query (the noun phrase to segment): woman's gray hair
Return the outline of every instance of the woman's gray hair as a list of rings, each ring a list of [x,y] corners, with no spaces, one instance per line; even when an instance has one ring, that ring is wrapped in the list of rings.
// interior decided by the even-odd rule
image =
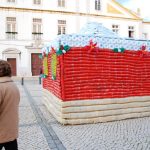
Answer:
[[[8,62],[4,60],[0,60],[0,77],[2,77],[6,76],[11,77],[12,70],[11,72],[11,66]]]

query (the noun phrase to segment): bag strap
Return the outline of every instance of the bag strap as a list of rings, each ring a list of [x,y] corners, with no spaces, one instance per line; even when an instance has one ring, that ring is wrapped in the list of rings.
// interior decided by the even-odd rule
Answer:
[[[10,81],[6,81],[0,82],[1,83],[14,82],[12,80]]]

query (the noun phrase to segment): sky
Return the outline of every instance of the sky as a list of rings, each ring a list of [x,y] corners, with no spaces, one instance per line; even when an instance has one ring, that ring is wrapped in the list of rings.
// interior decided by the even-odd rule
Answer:
[[[150,4],[149,6],[150,0],[115,0],[119,2],[125,6],[127,8],[132,10],[136,12],[138,7],[139,8],[140,8],[141,13],[141,17],[146,18],[150,20]]]

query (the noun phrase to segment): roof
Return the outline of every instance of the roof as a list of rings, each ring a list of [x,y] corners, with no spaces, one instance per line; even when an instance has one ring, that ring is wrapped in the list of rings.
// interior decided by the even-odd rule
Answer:
[[[101,23],[92,22],[85,24],[85,28],[84,26],[79,33],[75,34],[66,34],[57,36],[57,38],[50,42],[47,46],[43,48],[43,51],[45,51],[48,53],[51,49],[51,47],[54,47],[54,49],[58,50],[60,45],[68,45],[71,47],[83,47],[89,44],[90,39],[91,40],[95,43],[97,43],[97,46],[101,48],[108,48],[112,49],[116,48],[120,48],[122,47],[129,50],[139,50],[142,45],[146,45],[149,50],[150,50],[150,42],[149,40],[133,39],[119,37],[119,36],[103,26],[102,25]]]
[[[125,7],[121,4],[119,4],[121,3],[115,0],[112,0],[113,2],[125,11],[132,16],[137,19],[141,19],[139,20],[143,19],[136,13],[129,9]]]
[[[94,22],[90,22],[85,25],[87,26],[85,26],[80,30],[79,34],[88,34],[104,37],[119,37],[118,34],[117,34],[105,27],[100,23]]]
[[[116,5],[117,3],[122,7],[123,7],[128,11],[134,15],[144,20],[142,21],[145,22],[150,22],[150,17],[144,17],[144,18],[140,16],[135,12],[132,10],[130,10],[123,6],[123,3],[126,1],[122,0],[112,0],[115,1]],[[130,0],[128,0],[128,1],[129,1]]]

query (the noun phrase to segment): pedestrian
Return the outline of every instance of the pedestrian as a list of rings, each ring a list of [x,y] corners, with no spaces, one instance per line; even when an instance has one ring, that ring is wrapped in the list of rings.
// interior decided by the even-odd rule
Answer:
[[[41,65],[40,70],[40,75],[44,74],[43,73],[43,67]]]
[[[14,82],[12,81],[11,76],[11,68],[10,64],[6,61],[4,60],[0,60],[0,150],[2,150],[3,146],[5,149],[6,150],[18,150],[17,138],[18,136],[18,121],[19,123],[18,114],[19,104],[20,98],[20,94],[18,89]]]

